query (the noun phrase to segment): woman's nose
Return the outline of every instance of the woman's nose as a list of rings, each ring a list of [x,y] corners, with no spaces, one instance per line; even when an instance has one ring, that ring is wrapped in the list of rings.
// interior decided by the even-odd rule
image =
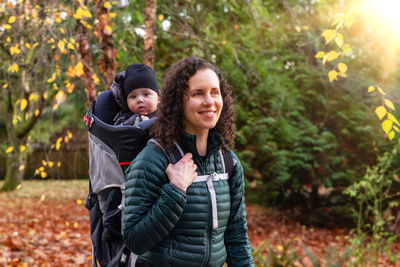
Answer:
[[[204,103],[208,105],[211,105],[213,103],[213,99],[210,94],[206,94],[205,96]]]

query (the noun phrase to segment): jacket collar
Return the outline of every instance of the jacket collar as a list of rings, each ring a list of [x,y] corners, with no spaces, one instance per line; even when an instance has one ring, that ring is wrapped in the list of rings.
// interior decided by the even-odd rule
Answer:
[[[197,139],[195,135],[187,134],[189,133],[184,132],[181,137],[180,143],[185,151],[192,153],[194,157],[199,158],[201,157],[198,152],[197,150],[196,141]],[[209,132],[207,140],[207,148],[206,157],[211,154],[215,152],[220,148],[221,142],[221,136],[214,128],[209,131]]]

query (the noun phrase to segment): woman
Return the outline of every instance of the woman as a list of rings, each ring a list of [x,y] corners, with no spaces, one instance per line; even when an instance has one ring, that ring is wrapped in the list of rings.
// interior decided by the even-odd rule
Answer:
[[[153,127],[151,134],[159,144],[149,143],[132,163],[126,173],[126,204],[124,220],[124,237],[127,247],[139,256],[136,266],[222,266],[225,262],[230,266],[254,266],[247,230],[244,196],[244,185],[243,170],[239,161],[232,151],[232,155],[236,163],[232,175],[227,179],[204,181],[197,181],[196,176],[212,177],[213,173],[220,172],[225,167],[219,149],[228,150],[234,141],[233,126],[233,99],[229,86],[219,70],[207,61],[194,57],[180,60],[170,67],[164,78],[160,104],[157,113],[158,120]],[[167,151],[174,147],[177,142],[186,155],[174,165],[170,164],[167,156],[160,147]]]

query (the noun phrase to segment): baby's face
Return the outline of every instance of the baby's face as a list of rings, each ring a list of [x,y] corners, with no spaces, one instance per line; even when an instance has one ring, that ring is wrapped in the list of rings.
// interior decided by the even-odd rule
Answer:
[[[154,91],[150,89],[146,88],[138,88],[133,90],[129,93],[129,94],[127,98],[127,103],[129,108],[133,113],[141,115],[147,115],[153,112],[157,109],[157,106],[160,101],[159,95]]]

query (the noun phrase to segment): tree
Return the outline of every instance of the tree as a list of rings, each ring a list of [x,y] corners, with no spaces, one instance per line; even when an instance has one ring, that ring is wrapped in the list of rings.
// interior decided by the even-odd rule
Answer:
[[[6,166],[7,170],[4,184],[1,190],[12,190],[22,181],[26,164],[27,156],[30,151],[30,134],[41,117],[42,113],[50,110],[55,111],[67,99],[67,94],[72,93],[74,86],[62,73],[67,71],[67,66],[58,63],[68,58],[75,49],[77,45],[74,38],[68,36],[64,26],[67,22],[68,10],[64,5],[57,5],[52,1],[43,1],[38,4],[28,1],[20,1],[14,5],[10,2],[1,10],[1,18],[3,30],[0,34],[0,46],[3,51],[1,55],[1,81],[4,92],[1,97],[6,104],[4,109],[8,144],[5,150],[7,155]]]
[[[155,58],[155,38],[154,34],[155,28],[156,13],[157,1],[155,0],[146,0],[145,3],[145,26],[144,49],[144,58],[143,62],[147,65],[153,68],[154,68]]]
[[[33,151],[30,147],[31,141],[31,135],[45,113],[56,113],[61,105],[68,100],[70,94],[74,92],[75,85],[81,89],[80,78],[87,94],[87,106],[97,97],[96,85],[108,83],[105,87],[110,86],[116,67],[115,57],[116,53],[112,42],[110,12],[111,4],[107,1],[95,1],[98,20],[96,32],[92,31],[94,19],[88,6],[84,5],[83,1],[76,1],[72,6],[70,2],[58,1],[43,1],[37,4],[35,0],[18,1],[15,5],[10,2],[5,5],[1,5],[1,15],[0,48],[6,52],[1,54],[2,63],[0,69],[3,74],[1,78],[2,88],[6,93],[1,96],[6,105],[5,114],[6,128],[8,140],[7,145],[4,149],[7,157],[7,171],[2,191],[15,189],[17,185],[21,183],[26,165],[27,155]],[[58,137],[53,147],[58,151],[63,142],[71,137],[71,133],[67,132],[66,137]],[[97,46],[103,53],[98,57],[92,57],[92,46]],[[45,178],[48,174],[39,168],[38,174]],[[99,71],[104,74],[104,80],[100,80],[98,75]],[[58,125],[45,130],[51,132],[53,128],[58,129]],[[98,64],[92,64],[96,59]]]

